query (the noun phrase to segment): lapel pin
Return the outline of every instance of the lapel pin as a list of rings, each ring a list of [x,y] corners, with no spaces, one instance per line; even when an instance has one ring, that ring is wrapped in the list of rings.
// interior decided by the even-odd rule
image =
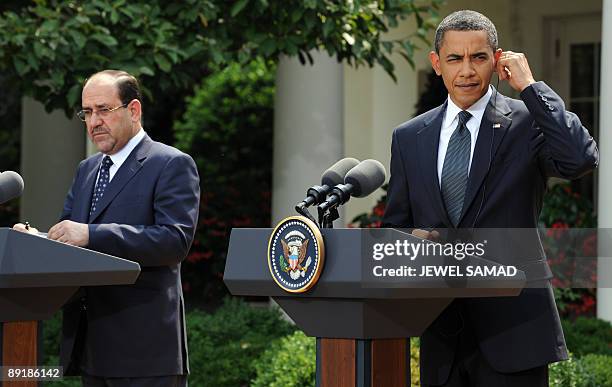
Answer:
[[[496,128],[500,128],[501,126],[501,124],[499,123],[494,123],[493,126],[494,130]]]

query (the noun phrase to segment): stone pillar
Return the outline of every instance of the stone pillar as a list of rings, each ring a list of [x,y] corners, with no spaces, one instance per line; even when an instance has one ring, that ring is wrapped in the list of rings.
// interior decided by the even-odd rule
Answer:
[[[612,175],[612,109],[612,90],[607,86],[612,85],[612,73],[606,70],[612,66],[612,1],[607,0],[603,2],[602,21],[602,41],[601,64],[600,128],[599,143],[600,155],[598,196],[599,200],[598,207],[598,227],[602,229],[599,235],[599,246],[600,256],[598,264],[598,276],[600,280],[600,285],[597,290],[597,316],[602,319],[612,321],[612,290],[609,286],[612,275],[612,252],[609,247],[610,243],[606,241],[612,234],[612,205],[609,200],[612,196],[612,179],[608,179],[607,175]]]
[[[85,143],[86,135],[84,124],[76,118],[72,119],[67,118],[63,111],[46,112],[43,105],[30,98],[24,98],[22,105],[22,137],[21,170],[25,185],[24,192],[21,199],[20,220],[29,222],[43,232],[57,222],[62,211],[64,200],[72,182],[78,163],[84,158],[86,147]]]
[[[295,204],[304,198],[307,188],[315,184],[320,184],[320,177],[323,171],[344,156],[343,143],[343,66],[325,53],[313,52],[314,65],[307,64],[302,65],[297,58],[282,57],[277,67],[274,124],[272,215],[273,225],[287,216],[296,215],[294,208]],[[344,223],[342,218],[334,224],[340,226]],[[312,214],[316,217],[316,210]]]

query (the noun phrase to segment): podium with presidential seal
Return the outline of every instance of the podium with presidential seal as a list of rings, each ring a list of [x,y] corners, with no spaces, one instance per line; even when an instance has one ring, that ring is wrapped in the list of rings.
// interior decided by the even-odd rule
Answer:
[[[519,295],[525,284],[525,272],[473,255],[464,257],[459,260],[446,256],[435,249],[438,244],[395,229],[345,229],[319,228],[315,222],[303,216],[293,216],[283,220],[273,229],[232,229],[224,276],[225,283],[233,295],[271,297],[306,334],[317,338],[316,385],[322,387],[403,387],[410,386],[409,338],[419,336],[454,299],[460,297],[498,297]],[[402,254],[410,244],[414,253],[410,258]],[[430,250],[438,253],[425,254]]]

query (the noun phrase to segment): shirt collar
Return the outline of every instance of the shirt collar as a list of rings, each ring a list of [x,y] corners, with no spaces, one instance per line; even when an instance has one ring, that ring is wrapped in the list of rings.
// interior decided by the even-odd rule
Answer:
[[[473,121],[480,123],[486,109],[488,103],[492,95],[492,87],[493,86],[489,85],[487,92],[477,101],[466,110],[472,115],[475,120]],[[446,113],[444,122],[444,126],[446,127],[450,126],[457,116],[463,109],[459,108],[452,100],[449,95],[448,99]]]
[[[113,162],[113,166],[120,167],[125,161],[136,146],[141,142],[144,137],[146,133],[141,127],[137,134],[132,137],[125,146],[116,153],[109,156]]]

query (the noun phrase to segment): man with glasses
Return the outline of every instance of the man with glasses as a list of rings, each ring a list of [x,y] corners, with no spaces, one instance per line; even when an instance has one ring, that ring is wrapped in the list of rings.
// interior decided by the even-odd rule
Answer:
[[[142,99],[138,81],[131,75],[123,71],[105,70],[91,76],[84,84],[82,95],[82,110],[76,114],[85,122],[89,138],[100,152],[81,162],[65,202],[61,221],[50,229],[48,235],[51,239],[139,262],[142,272],[134,285],[86,287],[64,307],[63,332],[60,360],[66,375],[81,374],[84,386],[182,386],[187,384],[188,365],[183,298],[180,275],[181,261],[186,257],[195,233],[199,207],[199,178],[193,158],[174,148],[151,140],[141,125]],[[25,226],[19,224],[14,227],[23,231]]]

